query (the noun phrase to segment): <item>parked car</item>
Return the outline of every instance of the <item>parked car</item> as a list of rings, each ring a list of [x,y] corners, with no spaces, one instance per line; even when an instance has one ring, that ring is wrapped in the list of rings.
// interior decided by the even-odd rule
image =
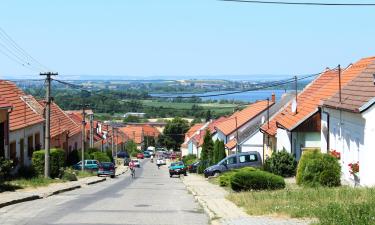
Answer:
[[[98,170],[99,166],[99,164],[100,164],[98,160],[85,160],[85,162],[84,169],[87,170],[91,170],[95,171]],[[82,168],[82,161],[79,162],[72,167],[77,170],[81,170]]]
[[[205,177],[214,176],[216,176],[226,171],[245,167],[260,167],[262,166],[262,162],[261,157],[259,153],[255,151],[251,151],[249,152],[245,152],[232,155],[230,155],[225,158],[215,165],[209,167],[204,170],[204,173]]]
[[[197,173],[197,170],[200,164],[200,161],[196,161],[198,162],[195,162],[187,166],[187,169],[189,173]]]
[[[133,162],[136,167],[140,168],[140,163],[139,159],[132,159],[131,161]]]
[[[128,153],[124,151],[121,151],[117,153],[117,157],[120,158],[129,158],[129,154]]]
[[[111,176],[109,177],[114,178],[115,176],[115,165],[111,162],[104,162],[99,164],[99,168],[97,174],[99,176],[105,175],[107,176]]]
[[[178,175],[180,176],[182,174],[187,175],[187,169],[183,162],[181,161],[173,163],[169,166],[169,173],[171,178],[174,175]]]
[[[138,153],[137,155],[137,159],[144,159],[144,154],[142,153]]]
[[[150,158],[151,156],[151,154],[147,151],[146,151],[143,153],[145,158]]]

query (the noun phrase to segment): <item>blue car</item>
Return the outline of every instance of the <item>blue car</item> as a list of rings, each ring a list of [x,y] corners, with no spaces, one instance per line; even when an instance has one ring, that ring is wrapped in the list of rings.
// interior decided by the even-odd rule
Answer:
[[[98,160],[85,160],[85,164],[84,169],[86,170],[90,170],[94,171],[98,170],[99,166],[99,164],[100,164]],[[82,161],[79,162],[72,167],[77,170],[81,170],[82,168]]]

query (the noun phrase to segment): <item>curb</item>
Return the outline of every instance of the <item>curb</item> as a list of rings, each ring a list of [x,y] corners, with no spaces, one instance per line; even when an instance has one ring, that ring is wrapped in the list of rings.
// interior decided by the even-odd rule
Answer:
[[[66,192],[73,190],[78,189],[82,187],[82,185],[76,185],[74,186],[73,186],[61,189],[53,192],[49,194],[47,194],[44,196],[40,195],[39,197],[41,198],[45,198],[55,195]]]
[[[98,183],[103,182],[107,180],[105,176],[104,178],[97,180],[85,183],[86,184],[82,184],[80,185],[82,188],[82,185],[90,185]]]
[[[205,201],[201,199],[199,195],[194,191],[192,187],[191,187],[183,181],[185,180],[183,179],[181,179],[185,185],[186,189],[192,194],[194,198],[199,204],[203,209],[206,214],[209,218],[210,222],[210,224],[221,225],[221,224],[219,221],[219,219],[215,213],[215,212],[210,209],[207,205]]]
[[[11,205],[24,202],[40,199],[40,196],[38,195],[33,195],[31,196],[30,196],[18,199],[13,200],[8,202],[0,203],[0,208],[1,208]]]

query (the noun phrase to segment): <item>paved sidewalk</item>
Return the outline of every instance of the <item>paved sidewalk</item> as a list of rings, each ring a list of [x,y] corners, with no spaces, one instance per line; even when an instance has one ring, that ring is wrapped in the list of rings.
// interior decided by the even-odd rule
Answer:
[[[206,179],[201,176],[193,174],[188,174],[190,175],[182,178],[182,179],[187,188],[195,197],[197,201],[201,204],[205,211],[209,216],[211,220],[213,225],[265,225],[306,225],[310,222],[301,220],[294,219],[290,219],[276,218],[264,216],[250,216],[242,209],[238,207],[233,203],[225,198],[228,193],[226,190],[216,185],[209,183]]]
[[[43,187],[22,189],[12,192],[6,192],[0,193],[0,208],[10,205],[22,202],[29,201],[37,199],[44,198],[57,194],[86,186],[105,181],[108,177],[101,177],[93,176],[79,179],[78,181],[74,181],[62,183],[56,183]],[[120,165],[116,169],[116,176],[123,174],[128,170],[128,167]]]

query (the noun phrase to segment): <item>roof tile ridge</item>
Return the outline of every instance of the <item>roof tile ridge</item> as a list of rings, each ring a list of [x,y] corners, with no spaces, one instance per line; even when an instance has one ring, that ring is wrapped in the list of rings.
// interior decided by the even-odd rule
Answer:
[[[65,116],[72,122],[79,127],[80,124],[77,124],[65,111],[61,109],[59,105],[54,102],[51,103],[54,104],[60,112],[62,112],[64,115]]]

